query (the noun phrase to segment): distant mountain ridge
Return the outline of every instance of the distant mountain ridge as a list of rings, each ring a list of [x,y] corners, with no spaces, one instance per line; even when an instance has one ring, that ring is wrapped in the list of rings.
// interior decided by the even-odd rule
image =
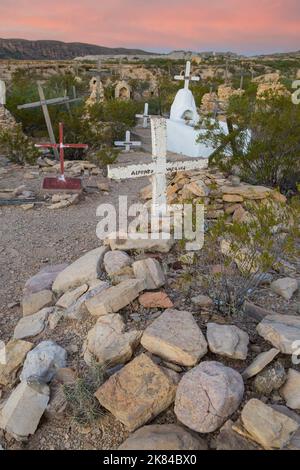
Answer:
[[[33,60],[68,60],[73,59],[76,57],[90,55],[117,55],[121,54],[128,55],[151,55],[151,53],[138,49],[112,48],[82,43],[66,43],[61,41],[49,40],[36,40],[14,39],[0,39],[0,59]]]

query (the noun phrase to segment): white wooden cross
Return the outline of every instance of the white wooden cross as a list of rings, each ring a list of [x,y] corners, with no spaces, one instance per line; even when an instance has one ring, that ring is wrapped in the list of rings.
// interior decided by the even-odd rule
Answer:
[[[131,141],[131,135],[130,131],[126,131],[125,141],[115,141],[114,144],[117,147],[124,147],[125,151],[128,152],[130,151],[132,147],[139,147],[141,146],[141,142],[139,141]]]
[[[185,84],[184,88],[187,89],[189,89],[189,82],[192,81],[200,81],[200,77],[198,76],[192,76],[191,73],[191,62],[187,60],[186,65],[185,74],[183,75],[177,75],[173,78],[176,80],[184,80]]]
[[[149,114],[149,107],[148,103],[145,103],[144,110],[144,114],[136,114],[136,118],[143,119],[143,128],[147,128],[148,126],[148,121],[150,117]]]
[[[152,144],[152,157],[153,161],[150,163],[117,167],[117,166],[108,165],[108,178],[118,180],[148,176],[152,176],[152,214],[156,215],[166,213],[167,203],[167,189],[166,174],[176,172],[185,172],[191,170],[196,170],[206,168],[208,164],[208,159],[191,159],[183,161],[167,162],[167,128],[166,119],[162,118],[151,118]]]

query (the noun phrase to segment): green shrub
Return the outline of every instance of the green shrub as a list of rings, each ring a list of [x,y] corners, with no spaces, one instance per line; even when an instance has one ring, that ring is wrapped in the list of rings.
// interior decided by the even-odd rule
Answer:
[[[233,129],[230,135],[224,135],[218,121],[214,123],[207,121],[207,132],[199,140],[210,143],[218,149],[210,158],[210,163],[215,164],[224,171],[232,172],[233,168],[237,168],[243,180],[253,184],[263,184],[273,187],[278,187],[285,191],[296,190],[296,185],[300,180],[300,107],[293,104],[290,97],[275,96],[267,94],[264,99],[254,101],[250,96],[236,97],[231,100],[228,111],[228,122],[232,123]],[[245,130],[249,129],[251,133],[251,140],[247,147],[247,140],[249,136]]]
[[[12,162],[21,164],[26,163],[34,164],[39,155],[38,150],[34,146],[33,142],[23,133],[21,125],[16,125],[15,127],[10,129],[4,130],[0,130],[0,147],[2,150]]]

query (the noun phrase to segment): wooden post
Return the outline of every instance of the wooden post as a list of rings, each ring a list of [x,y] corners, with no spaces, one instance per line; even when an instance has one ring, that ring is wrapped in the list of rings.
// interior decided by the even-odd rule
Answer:
[[[37,83],[37,84],[42,108],[47,128],[51,144],[56,144],[55,136],[54,133],[47,105],[45,102],[46,101],[44,93],[42,86],[40,82]],[[57,148],[53,148],[56,160],[59,160],[59,154]]]

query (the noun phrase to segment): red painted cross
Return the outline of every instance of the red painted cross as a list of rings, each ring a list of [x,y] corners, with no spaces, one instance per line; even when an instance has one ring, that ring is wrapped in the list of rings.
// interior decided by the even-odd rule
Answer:
[[[55,144],[48,143],[42,144],[35,144],[35,147],[40,148],[54,148],[59,149],[61,174],[60,179],[65,180],[64,171],[64,149],[67,148],[76,148],[76,149],[80,148],[87,149],[89,145],[85,144],[65,144],[63,140],[64,140],[63,127],[63,123],[59,123],[59,143]]]

